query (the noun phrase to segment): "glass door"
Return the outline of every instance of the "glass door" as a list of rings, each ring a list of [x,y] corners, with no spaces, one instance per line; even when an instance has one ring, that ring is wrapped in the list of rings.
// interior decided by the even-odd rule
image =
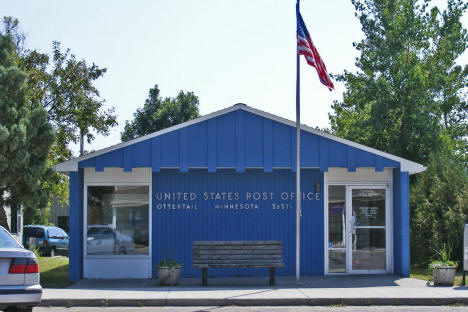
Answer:
[[[328,191],[328,273],[346,273],[347,269],[347,252],[346,248],[348,239],[347,240],[346,221],[346,186],[342,185],[330,185]]]
[[[387,268],[387,246],[386,223],[387,201],[386,188],[356,187],[351,187],[349,194],[351,198],[348,213],[350,227],[349,236],[349,246],[348,250],[351,254],[349,267],[350,271],[356,273],[374,273],[385,272]]]
[[[328,185],[328,273],[384,273],[388,271],[388,239],[387,235],[388,211],[388,188],[383,186]]]

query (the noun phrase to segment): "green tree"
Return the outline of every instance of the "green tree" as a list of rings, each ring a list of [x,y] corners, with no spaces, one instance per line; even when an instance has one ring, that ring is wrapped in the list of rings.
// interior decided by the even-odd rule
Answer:
[[[411,257],[414,263],[425,263],[434,256],[435,251],[439,250],[443,244],[452,246],[452,258],[459,261],[463,261],[463,236],[464,224],[468,222],[468,171],[466,166],[462,166],[450,151],[446,150],[432,154],[426,171],[420,174],[418,182],[411,187],[411,202],[414,207],[411,218],[411,242],[412,250]]]
[[[429,8],[430,1],[406,0],[352,0],[362,27],[365,37],[361,42],[353,44],[361,55],[356,59],[357,73],[346,72],[336,76],[337,80],[345,83],[347,90],[344,94],[343,101],[335,101],[330,119],[333,132],[338,135],[418,162],[426,163],[432,151],[442,145],[443,134],[452,141],[451,145],[467,160],[466,139],[468,135],[466,86],[468,82],[468,64],[463,67],[456,64],[456,59],[466,50],[468,39],[467,33],[460,21],[467,8],[467,4],[462,1],[449,0],[447,9],[441,13],[437,7]]]
[[[104,109],[104,101],[100,97],[98,89],[94,86],[94,82],[105,74],[106,69],[93,64],[89,67],[84,60],[79,60],[68,50],[62,52],[59,42],[53,42],[53,56],[51,62],[47,55],[34,51],[25,51],[20,55],[19,64],[31,75],[28,84],[32,106],[42,106],[47,110],[49,122],[53,125],[57,133],[56,150],[58,161],[68,160],[72,155],[69,145],[86,139],[90,143],[94,138],[93,131],[103,135],[108,135],[111,127],[117,124],[113,108]]]
[[[468,4],[460,0],[448,0],[446,9],[442,12],[436,7],[430,7],[430,0],[352,0],[365,37],[361,42],[353,44],[361,55],[356,59],[357,73],[347,72],[335,76],[337,80],[345,83],[346,89],[342,101],[335,101],[330,118],[332,133],[417,162],[428,164],[428,170],[412,179],[410,203],[411,219],[411,240],[412,260],[419,263],[428,261],[444,243],[453,245],[453,257],[461,258],[460,242],[464,222],[468,221],[467,171],[468,167],[468,116],[467,103],[468,65],[459,66],[456,59],[467,49],[468,36],[460,21],[467,9]]]
[[[48,191],[41,189],[42,178],[51,175],[52,171],[47,166],[47,158],[50,148],[54,141],[54,134],[53,129],[47,121],[47,114],[43,107],[30,107],[27,95],[26,73],[18,68],[15,58],[15,47],[10,36],[0,35],[0,224],[8,229],[4,206],[4,204],[10,204],[14,210],[21,204],[30,205],[43,203]]]
[[[101,98],[98,90],[94,85],[95,81],[104,75],[106,69],[93,64],[89,66],[84,60],[79,60],[68,50],[62,51],[59,42],[53,42],[53,51],[52,56],[33,50],[24,50],[24,42],[26,37],[19,27],[19,21],[11,17],[4,17],[3,28],[3,33],[9,36],[14,43],[15,53],[14,57],[18,66],[28,74],[27,83],[27,93],[31,109],[41,107],[46,110],[48,123],[55,129],[56,139],[49,153],[47,163],[49,168],[72,157],[70,144],[82,141],[82,148],[86,139],[89,144],[94,138],[94,133],[107,135],[112,127],[117,124],[113,108],[105,108],[105,101]],[[47,190],[61,202],[68,202],[68,179],[61,174],[55,172],[51,175],[44,176],[42,180],[42,190]],[[42,223],[47,222],[47,210],[50,203],[50,199],[46,205],[36,205],[29,207],[25,207],[25,223]]]
[[[134,121],[128,121],[127,119],[124,130],[121,134],[122,141],[127,141],[165,128],[176,125],[195,118],[199,117],[199,101],[197,96],[192,92],[186,92],[180,91],[175,98],[166,97],[164,99],[160,97],[160,91],[157,84],[149,90],[149,95],[146,101],[143,108],[139,108],[134,114]]]

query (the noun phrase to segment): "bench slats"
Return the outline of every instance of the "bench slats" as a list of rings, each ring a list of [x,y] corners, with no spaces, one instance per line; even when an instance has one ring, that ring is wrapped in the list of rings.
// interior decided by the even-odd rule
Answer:
[[[275,268],[282,267],[285,265],[282,263],[277,263],[273,264],[269,264],[268,266],[255,264],[246,264],[239,266],[241,265],[235,264],[219,264],[215,265],[209,264],[193,264],[194,269],[195,268],[240,268],[238,267],[247,268],[260,268],[271,267]]]
[[[249,249],[260,250],[281,249],[281,247],[277,245],[246,245],[242,246],[236,245],[209,245],[205,246],[193,246],[194,250],[240,250]]]
[[[276,249],[267,249],[263,250],[247,249],[236,249],[232,250],[218,249],[214,250],[198,249],[193,251],[193,255],[248,255],[252,255],[256,254],[261,255],[275,255],[279,254],[282,255],[282,250],[283,249],[280,248]]]
[[[234,268],[238,267],[251,268],[270,267],[270,285],[275,285],[275,268],[284,266],[283,259],[283,250],[281,241],[193,241],[193,267],[202,269],[202,285],[207,285],[208,272],[208,268]]]
[[[282,241],[193,241],[193,245],[194,247],[198,245],[200,246],[215,245],[223,245],[221,246],[230,245],[241,245],[239,246],[248,245],[282,245]]]
[[[220,260],[224,259],[229,260],[267,260],[266,263],[269,260],[282,260],[282,256],[280,254],[268,255],[261,255],[255,254],[251,255],[247,254],[233,254],[231,255],[194,255],[193,258],[194,261],[215,260]]]
[[[263,264],[267,266],[271,263],[282,263],[282,259],[281,258],[277,259],[244,259],[246,258],[240,259],[229,259],[223,258],[225,259],[193,259],[193,263],[196,264],[217,264],[221,263],[226,264],[239,264],[239,265],[252,263],[255,264]]]

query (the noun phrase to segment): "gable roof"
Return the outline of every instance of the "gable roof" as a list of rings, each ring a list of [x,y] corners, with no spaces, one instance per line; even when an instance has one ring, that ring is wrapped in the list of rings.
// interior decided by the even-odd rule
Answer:
[[[162,130],[125,142],[120,143],[64,162],[55,166],[55,169],[60,172],[64,172],[77,171],[79,162],[135,144],[186,127],[238,110],[242,110],[295,128],[295,122],[266,112],[254,108],[241,103],[232,106],[206,115]],[[410,175],[424,171],[426,168],[422,165],[400,157],[357,143],[326,133],[305,125],[301,125],[301,130],[356,148],[377,155],[393,160],[400,163],[401,171],[409,172]]]

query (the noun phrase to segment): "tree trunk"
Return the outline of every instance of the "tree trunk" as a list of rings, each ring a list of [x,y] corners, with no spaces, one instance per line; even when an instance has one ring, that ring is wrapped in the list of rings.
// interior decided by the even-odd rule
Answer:
[[[80,156],[83,156],[84,152],[84,134],[83,130],[80,130]]]
[[[3,191],[0,192],[2,192],[0,195],[0,225],[10,232],[10,227],[9,229],[8,222],[6,212],[6,211],[3,205],[4,205],[3,196]]]
[[[10,221],[11,227],[10,232],[13,233],[18,233],[18,209],[19,211],[18,206],[19,205],[15,204],[11,206],[11,214]]]

